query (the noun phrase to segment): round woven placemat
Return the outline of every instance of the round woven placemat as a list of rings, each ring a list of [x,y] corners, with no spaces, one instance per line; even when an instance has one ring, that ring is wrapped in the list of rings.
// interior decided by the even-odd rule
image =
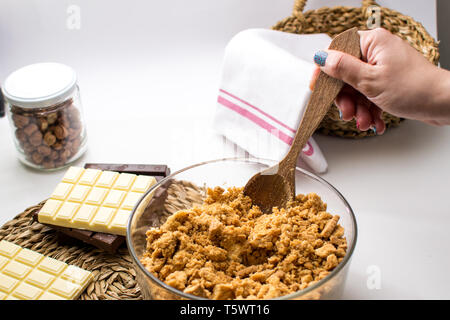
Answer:
[[[138,300],[142,299],[141,293],[135,278],[136,276],[131,257],[129,255],[127,248],[120,248],[116,254],[109,254],[99,249],[81,243],[67,245],[58,241],[57,233],[51,228],[34,221],[32,217],[33,213],[41,208],[45,202],[45,200],[37,205],[28,208],[23,212],[19,214],[12,220],[4,224],[0,230],[0,240],[6,240],[48,256],[79,267],[92,272],[94,277],[93,281],[83,293],[79,297],[80,300],[120,300],[118,299]]]

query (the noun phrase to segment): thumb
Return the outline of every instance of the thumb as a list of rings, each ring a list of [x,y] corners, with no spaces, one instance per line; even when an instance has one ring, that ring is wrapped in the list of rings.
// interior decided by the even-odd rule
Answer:
[[[318,51],[314,56],[314,61],[320,68],[323,72],[334,78],[340,79],[365,95],[371,95],[372,88],[373,84],[371,80],[373,77],[374,66],[370,65],[351,55],[335,50],[327,50],[323,51]]]

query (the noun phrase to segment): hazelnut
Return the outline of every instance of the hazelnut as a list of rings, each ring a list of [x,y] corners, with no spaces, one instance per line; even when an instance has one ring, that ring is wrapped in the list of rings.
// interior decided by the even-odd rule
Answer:
[[[55,125],[51,126],[49,124],[49,128],[48,126],[47,132],[49,132],[53,134],[54,134],[54,130],[56,126]]]
[[[42,155],[46,157],[46,156],[50,156],[52,152],[52,149],[48,146],[44,145],[40,145],[37,149],[38,152]]]
[[[41,132],[40,131],[36,131],[29,137],[29,141],[31,145],[35,146],[39,146],[43,141],[43,137]]]
[[[63,162],[61,163],[66,163],[68,158],[66,153],[63,151],[62,150],[59,154],[59,161]]]
[[[56,141],[56,137],[50,132],[48,132],[44,135],[44,139],[45,145],[46,143],[49,147],[50,146],[54,145]]]
[[[60,154],[60,160],[65,159],[66,162],[68,158],[72,155],[70,149],[65,148],[65,149],[62,150]]]
[[[24,152],[27,154],[31,154],[35,149],[36,148],[29,143],[28,142],[24,142],[23,147]]]
[[[12,119],[16,127],[21,128],[22,128],[29,124],[30,120],[29,118],[22,115],[16,114],[15,113],[12,117]]]
[[[61,160],[56,160],[54,163],[55,167],[60,167],[66,164],[66,161],[64,160],[65,161]]]
[[[18,142],[23,143],[27,141],[27,136],[23,130],[21,129],[17,129],[15,132],[16,138],[20,141]]]
[[[54,129],[54,133],[57,139],[61,140],[67,137],[69,134],[68,130],[63,126],[61,125],[57,125]]]
[[[76,129],[81,128],[81,125],[82,127],[81,121],[77,120],[72,120],[71,124],[71,128]]]
[[[59,157],[59,152],[55,150],[53,150],[50,155],[49,158],[52,160],[57,160]]]
[[[72,142],[71,148],[70,149],[73,154],[75,154],[78,150],[81,144],[81,143],[80,139],[74,139]]]
[[[70,128],[70,122],[71,122],[69,118],[66,113],[62,113],[58,121],[60,125],[61,125],[68,128],[69,126]]]
[[[23,129],[24,133],[28,136],[31,136],[34,132],[38,130],[38,126],[36,124],[32,123],[30,124],[29,124]]]
[[[42,166],[47,169],[50,169],[55,167],[55,166],[54,162],[48,159],[46,159],[42,162]]]
[[[79,137],[81,133],[81,127],[80,127],[76,129],[70,128],[69,129],[69,139],[72,140],[73,140]]]
[[[67,157],[61,156],[61,154],[59,159],[55,161],[55,164],[59,166],[59,164],[63,165],[64,164],[67,162]]]
[[[52,145],[52,146],[54,150],[61,150],[63,146],[62,145],[60,142],[57,142]],[[56,141],[56,138],[55,139]]]
[[[64,154],[67,158],[70,158],[74,153],[72,151],[72,145],[73,144],[69,143],[63,148]]]
[[[42,118],[38,119],[38,125],[40,129],[42,132],[47,130],[48,126],[48,123],[46,119],[45,118]]]
[[[37,152],[34,152],[31,156],[31,160],[36,164],[41,164],[44,158],[42,155]]]
[[[72,121],[79,120],[80,118],[80,114],[78,110],[75,106],[71,105],[67,110],[67,113],[69,117],[70,117]]]
[[[58,118],[58,116],[56,112],[52,113],[51,112],[48,116],[47,114],[47,120],[48,124],[54,124]]]

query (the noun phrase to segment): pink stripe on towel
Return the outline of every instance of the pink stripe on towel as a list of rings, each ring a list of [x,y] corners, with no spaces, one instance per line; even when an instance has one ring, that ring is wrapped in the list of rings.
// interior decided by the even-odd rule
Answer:
[[[302,151],[305,155],[310,156],[314,153],[314,149],[310,142],[308,141],[305,147],[304,147]]]
[[[249,111],[237,105],[225,98],[219,95],[218,99],[218,103],[238,113],[274,135],[287,144],[290,145],[292,144],[293,138],[292,138],[284,133],[265,121]]]
[[[291,128],[282,122],[270,115],[258,108],[245,101],[234,95],[222,89],[219,89],[219,91],[224,93],[235,99],[248,106],[254,109],[273,121],[289,130],[294,133],[296,133],[296,130],[292,128]]]

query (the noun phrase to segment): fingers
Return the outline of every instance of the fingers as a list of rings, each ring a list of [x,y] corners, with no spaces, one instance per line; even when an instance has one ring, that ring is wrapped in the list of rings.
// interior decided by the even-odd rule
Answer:
[[[355,115],[356,111],[356,107],[354,101],[354,100],[351,94],[345,92],[341,92],[336,99],[335,103],[340,111],[341,119],[347,121],[349,121],[353,119]]]
[[[314,59],[315,63],[319,66],[321,70],[330,76],[341,80],[350,85],[367,96],[373,96],[375,93],[372,85],[376,70],[373,66],[351,55],[339,51],[331,50],[327,50],[325,51],[319,51],[315,54]]]
[[[356,110],[356,125],[358,129],[362,131],[366,131],[371,127],[372,121],[372,116],[369,110],[369,108],[368,104],[361,101],[357,101],[356,104],[357,105]]]
[[[376,54],[375,53],[378,47],[378,50],[383,47],[388,46],[388,41],[392,40],[393,36],[391,32],[383,28],[376,28],[371,30],[358,31],[360,38],[361,51],[362,55],[362,60],[368,62],[371,64],[375,64],[375,61],[372,61]]]
[[[345,86],[337,98],[335,102],[341,114],[341,118],[346,121],[351,120],[355,118],[358,129],[364,131],[371,129],[377,134],[383,134],[386,128],[383,120],[382,119],[382,110],[368,100],[360,93],[348,86]]]
[[[370,110],[372,117],[372,126],[375,130],[374,129],[375,133],[380,135],[384,133],[386,129],[385,123],[382,119],[382,110],[378,107],[376,105],[372,104],[370,108]]]

